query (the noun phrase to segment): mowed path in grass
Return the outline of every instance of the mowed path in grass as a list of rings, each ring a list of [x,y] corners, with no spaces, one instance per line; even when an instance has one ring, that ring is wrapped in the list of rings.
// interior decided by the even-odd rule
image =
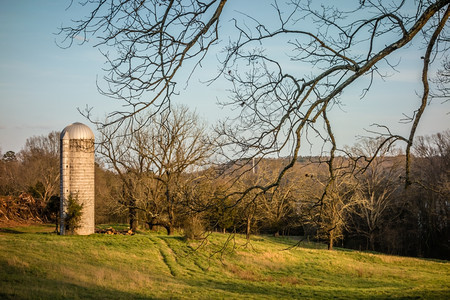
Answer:
[[[450,262],[365,253],[340,249],[328,252],[322,245],[313,243],[302,243],[297,247],[289,248],[295,243],[292,239],[254,236],[249,244],[242,236],[232,236],[214,233],[210,235],[207,241],[186,241],[181,237],[148,232],[143,232],[133,236],[96,234],[89,236],[58,236],[50,232],[54,227],[45,226],[0,228],[0,299],[224,299],[375,299],[398,298],[450,299]]]

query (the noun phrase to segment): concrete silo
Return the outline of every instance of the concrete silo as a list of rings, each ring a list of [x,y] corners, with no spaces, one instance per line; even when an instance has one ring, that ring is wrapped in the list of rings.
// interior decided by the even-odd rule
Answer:
[[[67,214],[68,200],[70,196],[83,205],[81,219],[79,228],[75,229],[75,234],[86,235],[94,233],[95,224],[94,217],[94,203],[95,199],[94,180],[94,135],[91,129],[86,125],[77,122],[67,126],[61,133],[60,138],[60,197],[61,201],[60,210],[61,221],[60,226],[60,234],[65,234],[65,225],[64,221]]]

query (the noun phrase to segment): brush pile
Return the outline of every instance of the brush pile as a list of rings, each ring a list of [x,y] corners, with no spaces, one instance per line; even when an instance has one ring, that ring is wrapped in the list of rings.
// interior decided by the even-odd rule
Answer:
[[[112,235],[120,235],[118,234],[125,235],[134,235],[135,233],[131,230],[117,230],[111,227],[110,227],[106,229],[102,229],[96,228],[96,233]]]
[[[37,199],[27,193],[23,193],[18,196],[0,196],[0,223],[43,223],[44,221],[45,203],[41,199]]]

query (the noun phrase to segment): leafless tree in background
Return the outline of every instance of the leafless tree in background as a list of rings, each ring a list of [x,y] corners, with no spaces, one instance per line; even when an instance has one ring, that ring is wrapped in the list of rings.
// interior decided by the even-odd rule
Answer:
[[[313,234],[320,239],[326,239],[329,250],[333,250],[334,244],[343,238],[344,231],[348,228],[350,215],[354,210],[359,200],[357,196],[357,184],[352,172],[348,169],[348,165],[345,159],[338,159],[334,161],[336,171],[332,178],[326,168],[321,167],[317,168],[315,174],[309,174],[309,183],[310,189],[302,195],[300,206],[305,224],[310,226]],[[325,189],[326,193],[322,193]]]
[[[138,210],[145,212],[148,224],[164,226],[169,234],[173,233],[176,220],[176,211],[183,201],[183,188],[191,181],[196,179],[196,175],[201,168],[205,167],[212,152],[212,145],[207,139],[204,127],[195,113],[190,112],[185,106],[180,106],[171,110],[167,110],[158,114],[148,114],[137,120],[140,130],[125,127],[121,128],[111,126],[100,129],[101,137],[97,151],[105,160],[106,164],[112,168],[118,175],[122,183],[121,203],[129,209],[130,227],[136,231]]]
[[[414,158],[412,163],[414,175],[417,179],[413,188],[410,192],[409,198],[414,207],[414,212],[417,217],[417,230],[419,237],[419,253],[423,255],[432,256],[445,256],[450,249],[450,242],[448,238],[450,235],[450,205],[449,201],[450,197],[450,130],[429,136],[419,137],[414,149]]]
[[[16,193],[20,184],[17,181],[17,176],[18,176],[21,164],[20,164],[14,151],[8,151],[2,155],[2,159],[0,159],[0,195],[11,195]]]
[[[442,101],[442,102],[446,102],[450,100],[450,65],[449,56],[445,56],[445,57],[442,62],[442,66],[438,71],[436,76],[432,81],[436,86],[435,90],[433,91],[431,95],[432,97]]]
[[[59,147],[60,132],[53,131],[46,136],[34,136],[27,139],[24,147],[19,154],[22,164],[22,169],[20,181],[22,185],[35,193],[46,203],[48,202],[51,196],[59,194],[59,180],[60,172],[59,159],[60,145]]]
[[[298,197],[301,192],[301,187],[295,175],[291,173],[286,175],[280,183],[280,185],[275,189],[261,195],[260,200],[261,203],[260,214],[262,214],[262,222],[266,223],[266,226],[270,226],[274,232],[274,236],[278,236],[285,233],[285,230],[299,225],[299,220],[294,221],[289,219],[297,210],[296,204],[297,204],[296,197]]]
[[[356,231],[367,238],[367,244],[366,248],[374,251],[376,238],[381,231],[383,225],[385,213],[394,205],[394,201],[400,202],[399,199],[394,199],[395,191],[401,186],[400,181],[402,170],[400,164],[400,159],[396,155],[396,149],[393,149],[388,145],[381,146],[383,139],[364,139],[352,148],[350,156],[355,159],[355,171],[357,183],[357,195],[358,201],[354,208],[354,212],[362,221],[356,223]],[[372,160],[369,166],[366,164],[368,159]]]
[[[34,222],[48,222],[56,218],[58,206],[53,205],[59,202],[59,177],[60,173],[59,162],[59,132],[52,131],[48,135],[34,136],[27,139],[24,147],[17,155],[12,151],[7,151],[0,161],[0,196],[8,196],[8,197],[0,199],[2,210],[0,217],[3,221]]]

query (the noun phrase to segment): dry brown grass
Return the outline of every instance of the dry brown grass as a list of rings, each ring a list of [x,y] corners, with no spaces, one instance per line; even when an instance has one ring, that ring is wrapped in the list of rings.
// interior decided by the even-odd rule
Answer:
[[[16,256],[13,256],[7,259],[7,261],[8,265],[13,267],[17,267],[21,269],[27,268],[31,265],[29,263],[25,261],[21,258]]]
[[[254,271],[250,270],[243,269],[242,267],[232,264],[226,264],[226,268],[232,276],[236,277],[243,280],[254,281],[260,281],[261,279]]]

